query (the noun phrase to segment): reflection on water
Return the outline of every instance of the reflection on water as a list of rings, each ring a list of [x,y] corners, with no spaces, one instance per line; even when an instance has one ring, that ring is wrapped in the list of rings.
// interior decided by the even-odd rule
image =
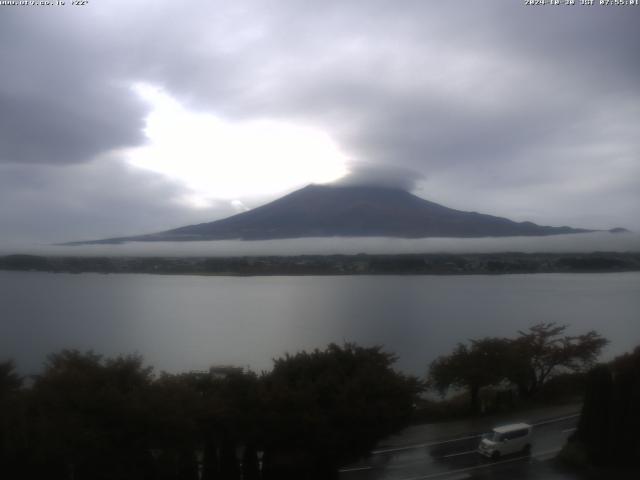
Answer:
[[[640,273],[477,276],[267,277],[214,277],[84,274],[80,275],[25,272],[0,272],[0,357],[14,357],[23,372],[37,372],[46,354],[67,347],[95,350],[105,354],[140,352],[156,368],[174,371],[205,368],[211,364],[237,364],[259,370],[269,368],[273,357],[289,352],[325,346],[329,342],[354,341],[364,345],[381,344],[399,355],[398,367],[421,376],[435,356],[449,352],[456,342],[484,336],[509,336],[539,321],[568,323],[576,333],[595,328],[611,340],[607,357],[625,351],[640,343]]]

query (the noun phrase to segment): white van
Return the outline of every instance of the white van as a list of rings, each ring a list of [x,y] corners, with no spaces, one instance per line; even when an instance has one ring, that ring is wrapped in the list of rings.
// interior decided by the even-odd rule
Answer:
[[[496,427],[489,433],[483,436],[478,448],[479,453],[489,458],[496,459],[503,455],[516,453],[529,454],[531,449],[531,440],[532,426],[525,423],[512,424]]]

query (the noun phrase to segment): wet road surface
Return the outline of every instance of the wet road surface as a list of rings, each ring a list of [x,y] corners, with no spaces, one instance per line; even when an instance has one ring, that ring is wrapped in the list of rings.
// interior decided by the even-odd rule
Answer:
[[[399,447],[376,450],[365,461],[343,468],[340,472],[340,480],[417,480],[440,479],[446,480],[481,479],[569,479],[578,478],[569,473],[557,471],[549,462],[561,449],[570,434],[574,431],[579,415],[574,414],[535,423],[532,435],[532,447],[530,455],[516,454],[502,457],[494,461],[481,456],[476,450],[483,432],[471,433],[453,438]]]

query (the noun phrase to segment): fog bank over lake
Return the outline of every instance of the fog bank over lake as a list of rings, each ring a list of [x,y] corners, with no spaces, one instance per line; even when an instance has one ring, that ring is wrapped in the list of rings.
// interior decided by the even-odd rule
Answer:
[[[44,255],[97,256],[241,256],[262,255],[347,254],[453,253],[542,252],[551,253],[607,251],[617,252],[640,251],[640,234],[632,233],[612,234],[608,232],[591,233],[537,237],[438,238],[403,239],[395,238],[369,237],[348,238],[344,237],[287,239],[260,241],[231,240],[227,241],[162,242],[131,242],[122,244],[66,246],[46,245],[0,245],[0,254],[26,253]]]

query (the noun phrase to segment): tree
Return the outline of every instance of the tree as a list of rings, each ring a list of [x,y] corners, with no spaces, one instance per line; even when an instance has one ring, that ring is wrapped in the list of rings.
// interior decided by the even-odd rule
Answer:
[[[522,398],[529,398],[535,395],[546,382],[558,373],[577,372],[588,369],[597,360],[602,348],[609,342],[594,331],[590,331],[585,334],[576,336],[563,335],[567,327],[553,323],[541,323],[531,327],[526,331],[519,331],[519,336],[514,339],[488,337],[480,340],[471,340],[469,346],[460,343],[451,354],[439,357],[431,365],[429,371],[429,385],[437,389],[442,395],[451,387],[465,388],[469,390],[471,411],[476,414],[479,410],[479,394],[482,387],[496,385],[506,380],[516,385]]]
[[[583,405],[576,435],[587,447],[587,456],[597,463],[608,457],[609,449],[612,411],[611,406],[612,400],[613,380],[610,368],[606,365],[598,365],[588,372],[586,380],[586,388]]]
[[[521,397],[528,398],[534,396],[547,381],[559,372],[577,372],[586,370],[593,365],[608,341],[592,330],[583,335],[573,336],[563,335],[568,326],[551,323],[538,323],[525,331],[519,331],[519,337],[512,341],[510,354],[506,363],[509,368],[506,375],[518,388]]]
[[[129,356],[106,360],[92,352],[80,352],[73,350],[65,350],[49,357],[42,374],[36,380],[32,388],[30,413],[33,433],[32,447],[31,475],[35,478],[72,478],[79,479],[136,478],[143,477],[149,455],[146,440],[147,427],[150,422],[145,393],[151,382],[151,369],[143,366],[139,356]]]
[[[578,428],[571,440],[572,445],[584,451],[590,464],[603,466],[630,467],[637,470],[640,441],[638,434],[640,427],[640,346],[632,352],[618,357],[611,363],[594,367],[587,375],[587,388]]]
[[[392,367],[397,357],[382,351],[381,347],[366,348],[347,343],[342,346],[331,344],[325,349],[299,353],[275,360],[273,371],[262,377],[262,395],[265,400],[264,421],[264,478],[323,478],[334,478],[337,474],[337,467],[366,453],[383,437],[398,430],[407,424],[422,386],[418,379],[396,372]]]
[[[21,465],[18,457],[26,451],[26,442],[23,434],[24,430],[24,411],[22,399],[23,394],[21,390],[23,379],[17,374],[13,361],[0,362],[0,477],[9,478],[19,475]]]
[[[505,358],[507,357],[510,344],[509,340],[502,338],[487,338],[471,341],[469,346],[459,343],[454,351],[449,355],[438,357],[430,366],[428,383],[444,395],[450,387],[467,388],[470,395],[470,410],[474,413],[479,413],[479,395],[481,387],[500,383],[505,377]]]
[[[15,372],[15,365],[13,361],[9,360],[10,361],[0,362],[0,399],[5,399],[19,390],[22,385],[22,378]]]

